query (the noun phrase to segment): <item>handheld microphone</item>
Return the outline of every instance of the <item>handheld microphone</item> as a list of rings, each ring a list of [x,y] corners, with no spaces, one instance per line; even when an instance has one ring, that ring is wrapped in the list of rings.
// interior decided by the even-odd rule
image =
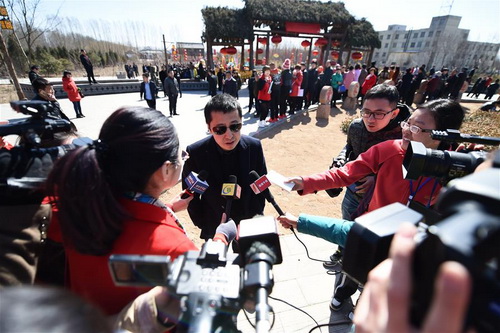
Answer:
[[[272,185],[264,174],[261,178],[256,171],[253,170],[249,173],[250,179],[253,183],[250,186],[256,195],[262,193],[268,202],[272,204],[280,216],[285,215],[285,214],[276,202],[268,187]]]
[[[209,186],[206,180],[208,177],[208,172],[202,169],[199,174],[192,172],[185,178],[185,182],[188,187],[183,191],[185,192],[181,195],[181,199],[185,199],[192,196],[196,193],[200,194],[200,195],[204,193]]]
[[[233,175],[230,175],[227,183],[223,183],[221,195],[226,198],[226,205],[225,209],[226,221],[229,220],[231,211],[232,201],[235,199],[239,199],[241,195],[241,188],[237,183],[237,177]]]

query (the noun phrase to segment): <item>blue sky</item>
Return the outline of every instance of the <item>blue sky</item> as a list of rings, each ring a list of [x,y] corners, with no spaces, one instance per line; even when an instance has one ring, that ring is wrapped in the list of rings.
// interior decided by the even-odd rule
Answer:
[[[161,47],[161,35],[165,34],[166,41],[181,42],[200,42],[201,33],[204,28],[200,10],[205,6],[239,8],[244,7],[244,2],[239,0],[84,0],[40,0],[40,17],[44,17],[59,10],[59,16],[79,27],[82,33],[92,35],[92,27],[100,27],[114,39],[128,39],[132,45],[150,45],[154,47]],[[460,28],[470,29],[469,40],[500,43],[500,0],[384,0],[344,0],[345,5],[351,14],[358,18],[366,17],[374,26],[375,30],[386,30],[389,24],[404,24],[409,29],[418,29],[428,27],[433,16],[448,14],[462,16]],[[450,10],[450,3],[454,3]]]

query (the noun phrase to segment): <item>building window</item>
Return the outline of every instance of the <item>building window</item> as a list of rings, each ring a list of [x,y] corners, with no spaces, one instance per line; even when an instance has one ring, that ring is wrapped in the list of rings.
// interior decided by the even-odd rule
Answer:
[[[420,40],[417,44],[417,46],[419,49],[422,45],[422,43]]]
[[[415,42],[411,42],[410,47],[413,48],[415,47]]]
[[[428,33],[428,37],[432,37],[433,35],[433,31],[429,31]]]
[[[383,54],[382,52],[382,57],[385,57],[386,55],[385,51]]]
[[[380,40],[383,40],[383,35],[381,35],[379,36]]]
[[[375,55],[373,56],[378,57],[379,56],[379,52],[375,52]]]
[[[414,33],[413,38],[417,38],[418,37],[418,33]]]
[[[430,46],[430,42],[428,40],[425,44],[425,47],[429,47]]]
[[[395,39],[399,39],[399,34],[395,34]]]
[[[441,31],[437,31],[436,34],[436,36],[440,36],[441,35]]]
[[[397,46],[397,43],[393,43],[392,46],[394,48],[398,47]]]
[[[405,33],[404,36],[405,39],[409,38],[408,37],[408,33]]]
[[[421,32],[420,35],[420,37],[425,37],[425,32]]]
[[[391,40],[389,39],[391,39],[391,35],[387,35],[387,39]]]
[[[384,48],[388,48],[389,47],[389,43],[385,43]]]

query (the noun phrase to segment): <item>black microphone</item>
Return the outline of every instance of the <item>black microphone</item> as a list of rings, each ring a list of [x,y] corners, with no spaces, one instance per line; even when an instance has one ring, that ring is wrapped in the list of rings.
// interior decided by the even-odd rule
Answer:
[[[280,216],[285,215],[285,214],[276,202],[268,187],[271,185],[264,174],[262,177],[253,169],[249,174],[251,183],[252,181],[251,187],[256,194],[262,193],[267,201],[272,204]]]
[[[234,199],[239,199],[241,194],[241,188],[237,183],[237,177],[234,175],[230,175],[227,183],[223,183],[221,195],[225,197],[226,199],[226,205],[225,209],[226,221],[229,220],[231,211],[232,203]]]
[[[185,182],[188,187],[183,191],[185,192],[181,195],[181,199],[185,199],[190,196],[194,196],[195,192],[202,195],[209,186],[206,180],[208,177],[208,172],[205,170],[201,170],[198,175],[194,172],[190,172],[190,174],[185,178]]]
[[[246,257],[244,288],[249,297],[255,300],[256,320],[255,332],[269,332],[271,326],[270,317],[271,307],[268,302],[268,297],[272,290],[274,283],[272,271],[272,267],[276,261],[277,257],[272,248],[266,244],[259,241],[254,241],[244,256]]]

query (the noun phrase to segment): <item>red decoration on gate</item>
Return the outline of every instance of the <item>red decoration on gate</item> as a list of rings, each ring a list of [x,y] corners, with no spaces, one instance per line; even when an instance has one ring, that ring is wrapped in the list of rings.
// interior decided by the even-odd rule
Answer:
[[[305,48],[309,47],[311,45],[310,41],[306,40],[304,40],[301,42],[301,46]]]
[[[267,38],[265,37],[258,37],[257,39],[258,43],[260,43],[264,45],[268,44],[267,43]]]
[[[324,38],[318,38],[314,44],[316,46],[323,46],[328,44],[328,40]]]
[[[233,55],[237,53],[237,49],[233,46],[231,46],[226,49],[226,53],[230,55]]]
[[[319,54],[319,51],[315,49],[315,50],[312,51],[312,53],[315,57],[316,56]]]
[[[259,47],[256,51],[257,54],[263,54],[264,52],[264,50],[260,48]]]
[[[276,35],[271,38],[272,43],[274,43],[276,45],[282,42],[282,37],[280,35]]]
[[[333,58],[338,59],[340,54],[339,55],[339,51],[334,51],[336,50],[332,51],[331,50],[331,55]]]
[[[354,60],[361,60],[363,57],[363,53],[358,51],[351,53],[351,58]]]
[[[221,47],[220,53],[224,55],[227,54],[227,47],[223,47],[222,49]]]

